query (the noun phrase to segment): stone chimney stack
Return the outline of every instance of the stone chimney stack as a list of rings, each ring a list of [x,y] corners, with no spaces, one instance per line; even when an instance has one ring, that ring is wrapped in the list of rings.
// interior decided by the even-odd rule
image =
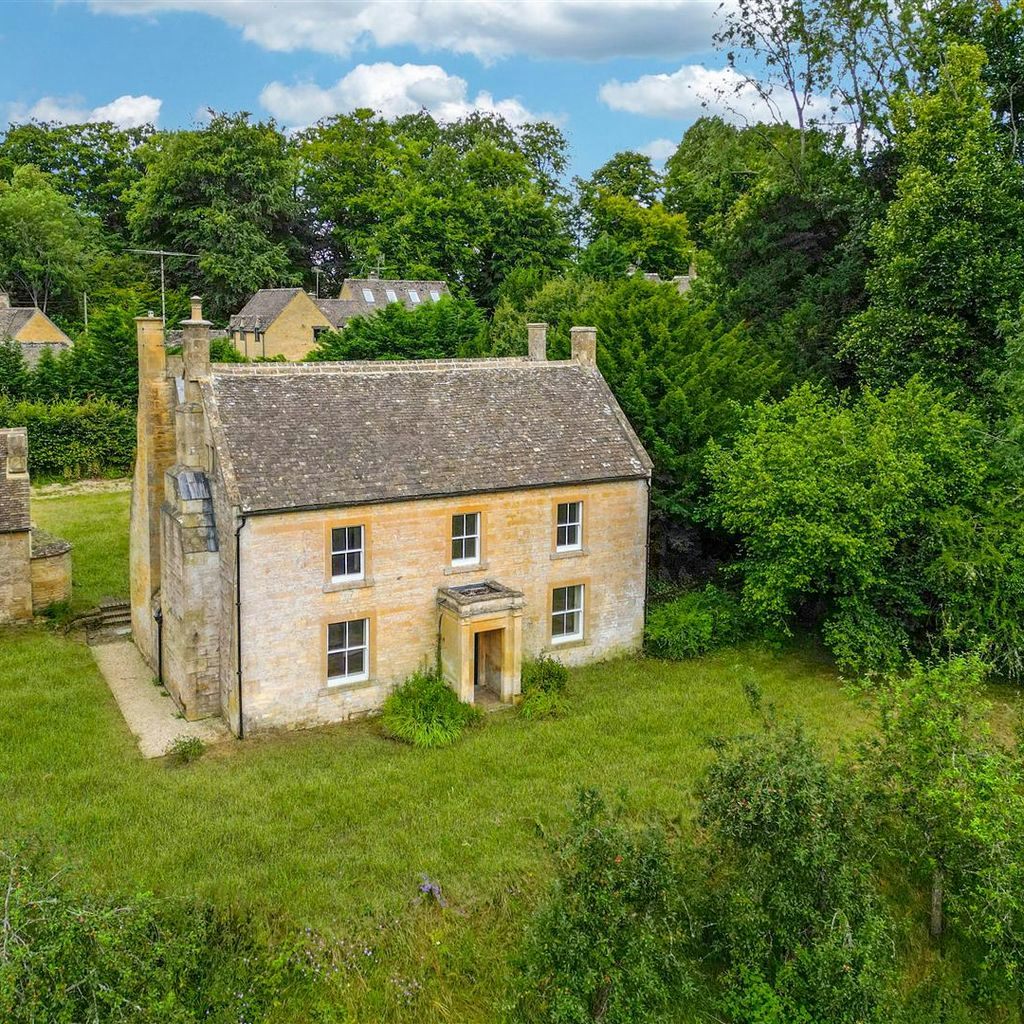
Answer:
[[[10,308],[10,299],[9,295],[6,291],[0,290],[0,308]]]
[[[528,323],[527,327],[528,337],[528,358],[532,361],[546,361],[547,331],[548,325],[544,323]]]
[[[571,338],[571,356],[572,360],[584,365],[597,366],[597,331],[596,327],[589,327],[577,326],[571,328],[570,334]]]
[[[7,435],[7,476],[22,475],[27,475],[28,471],[27,440],[27,430],[23,428],[16,428],[9,431]]]
[[[205,468],[205,444],[204,415],[200,385],[201,380],[209,377],[211,364],[210,349],[210,322],[203,319],[200,296],[191,296],[191,318],[180,323],[183,329],[182,353],[183,357],[184,400],[176,409],[176,423],[177,445],[176,460],[179,465],[195,468]]]

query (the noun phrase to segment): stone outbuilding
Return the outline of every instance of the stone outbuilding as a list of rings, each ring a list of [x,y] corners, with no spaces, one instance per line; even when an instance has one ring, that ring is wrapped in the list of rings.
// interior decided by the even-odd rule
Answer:
[[[29,621],[37,613],[54,604],[68,600],[71,593],[71,546],[68,542],[33,529],[30,516],[30,482],[28,468],[28,440],[25,428],[0,429],[0,623]]]
[[[17,343],[28,366],[34,369],[45,350],[55,355],[71,347],[72,341],[44,312],[36,307],[15,307],[11,305],[9,294],[0,290],[0,342],[12,341]]]
[[[643,641],[650,461],[596,366],[596,329],[573,328],[571,360],[547,361],[544,325],[530,325],[529,358],[392,362],[210,364],[208,323],[195,299],[192,318],[183,324],[182,362],[167,362],[159,317],[139,318],[139,425],[131,520],[132,623],[136,644],[189,719],[220,713],[236,734],[341,721],[376,711],[393,688],[417,669],[438,666],[462,700],[512,702],[519,693],[522,660],[548,653],[573,666],[635,650]]]

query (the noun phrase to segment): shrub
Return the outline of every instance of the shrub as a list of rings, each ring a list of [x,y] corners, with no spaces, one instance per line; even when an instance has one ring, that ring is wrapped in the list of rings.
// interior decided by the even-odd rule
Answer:
[[[28,428],[30,472],[36,477],[75,477],[130,473],[134,460],[136,437],[135,411],[103,399],[81,403],[67,401],[50,404],[11,401],[0,397],[0,427],[24,426]]]
[[[167,747],[166,754],[174,764],[186,765],[198,760],[206,750],[203,740],[196,736],[179,735]]]
[[[78,892],[40,859],[0,853],[0,871],[6,896],[0,959],[0,1018],[8,1024],[23,1024],[115,1021],[178,1024],[260,1022],[280,1019],[280,1007],[292,996],[299,1004],[312,994],[297,946],[274,946],[254,919],[220,910],[208,904],[182,900],[161,900],[146,894],[117,899]]]
[[[396,738],[420,747],[440,747],[452,744],[461,736],[466,727],[479,721],[482,713],[475,706],[464,703],[437,673],[421,671],[412,675],[388,697],[384,704],[382,719],[386,731]]]
[[[553,889],[535,917],[518,959],[512,1015],[518,1020],[565,1024],[601,1021],[605,1024],[640,1024],[661,1019],[686,984],[678,898],[679,881],[674,870],[664,828],[629,829],[610,816],[597,792],[582,791],[568,833],[557,850],[558,875]]]
[[[677,660],[693,657],[736,642],[742,638],[744,622],[738,601],[728,592],[709,584],[703,590],[690,592],[673,601],[652,607],[649,613],[645,633],[647,650],[652,656]]]
[[[564,693],[568,680],[568,670],[562,663],[551,657],[544,655],[537,659],[524,661],[522,667],[522,692],[523,698],[519,706],[519,714],[528,719],[554,717],[561,713],[564,707]]]

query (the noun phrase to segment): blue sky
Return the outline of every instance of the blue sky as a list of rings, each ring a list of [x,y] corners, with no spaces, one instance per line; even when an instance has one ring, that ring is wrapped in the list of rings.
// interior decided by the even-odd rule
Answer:
[[[286,0],[205,0],[98,0],[70,2],[7,0],[0,29],[0,115],[6,120],[64,120],[111,119],[127,125],[153,119],[164,129],[195,124],[206,107],[274,117],[286,127],[301,127],[329,114],[367,105],[395,115],[425,106],[438,117],[451,118],[472,109],[494,109],[515,120],[548,115],[560,124],[570,141],[574,173],[588,173],[617,150],[634,147],[661,157],[702,111],[702,98],[721,111],[716,89],[737,84],[711,43],[718,0],[422,0]],[[742,110],[752,102],[743,89],[730,103]]]

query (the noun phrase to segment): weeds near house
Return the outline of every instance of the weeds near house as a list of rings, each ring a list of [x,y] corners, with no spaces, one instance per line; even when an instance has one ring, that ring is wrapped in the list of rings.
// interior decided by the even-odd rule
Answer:
[[[467,727],[478,722],[482,716],[478,708],[462,702],[450,687],[436,673],[421,671],[412,675],[388,697],[383,707],[382,720],[385,730],[393,737],[416,746],[429,748],[449,746],[458,740]]]
[[[198,760],[203,754],[206,748],[203,740],[196,736],[179,735],[169,745],[165,754],[176,766],[185,766]]]
[[[568,669],[557,660],[545,655],[537,659],[524,662],[522,668],[522,687],[523,699],[519,706],[519,713],[528,720],[559,716],[564,711],[565,703],[564,695],[568,679]]]

